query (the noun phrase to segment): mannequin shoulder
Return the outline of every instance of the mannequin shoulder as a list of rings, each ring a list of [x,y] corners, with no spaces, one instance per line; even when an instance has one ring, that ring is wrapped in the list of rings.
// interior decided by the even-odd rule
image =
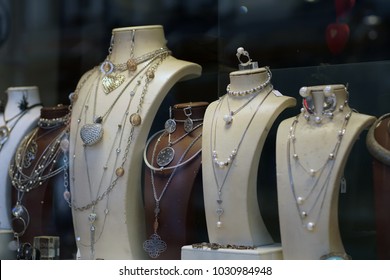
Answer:
[[[165,73],[172,76],[177,76],[179,81],[180,80],[187,80],[199,77],[200,76],[202,71],[202,67],[198,64],[196,63],[178,59],[172,56],[171,56],[165,60],[161,68],[164,72]]]

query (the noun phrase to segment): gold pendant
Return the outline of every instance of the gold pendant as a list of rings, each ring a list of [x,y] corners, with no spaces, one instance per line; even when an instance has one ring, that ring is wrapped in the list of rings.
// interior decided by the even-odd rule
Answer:
[[[103,88],[104,92],[107,94],[111,92],[117,88],[124,82],[126,76],[118,74],[116,75],[105,75],[102,80]]]

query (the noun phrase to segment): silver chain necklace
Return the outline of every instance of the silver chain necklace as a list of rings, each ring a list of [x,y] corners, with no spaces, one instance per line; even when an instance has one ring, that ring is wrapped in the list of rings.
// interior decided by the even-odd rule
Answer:
[[[169,185],[173,179],[179,167],[180,167],[189,162],[188,160],[183,162],[185,157],[193,146],[201,137],[203,133],[199,133],[191,142],[180,157],[178,161],[159,195],[157,193],[156,187],[154,179],[154,170],[150,168],[151,182],[155,204],[154,215],[155,213],[155,218],[153,226],[153,233],[148,240],[144,241],[143,246],[144,249],[148,254],[151,258],[156,258],[167,249],[167,245],[165,241],[162,240],[158,233],[159,223],[160,206],[160,202],[166,192]],[[165,130],[159,137],[156,142],[153,149],[151,161],[154,162],[156,153],[157,147],[165,133]],[[199,152],[196,152],[195,155],[199,155]],[[194,158],[193,156],[189,158],[192,160]],[[148,148],[146,146],[145,150]],[[153,139],[154,137],[150,138]]]
[[[337,133],[335,145],[328,154],[327,158],[319,168],[307,167],[302,164],[299,154],[297,152],[296,145],[297,139],[295,134],[297,126],[299,122],[299,115],[295,118],[290,127],[287,145],[287,157],[289,180],[291,191],[293,195],[297,211],[303,226],[309,231],[314,231],[321,214],[328,189],[329,184],[338,152],[350,118],[352,113],[351,109],[344,117],[343,123],[340,130]],[[313,182],[307,193],[298,193],[293,174],[293,166],[298,167],[306,173],[308,179]],[[317,193],[313,198],[313,195],[316,191]]]
[[[74,201],[69,205],[76,211],[85,211],[92,208],[92,212],[88,215],[88,219],[90,230],[90,245],[79,242],[81,238],[77,237],[77,243],[90,248],[91,259],[95,258],[95,244],[100,238],[103,232],[106,219],[109,212],[108,207],[108,201],[109,195],[125,172],[124,166],[127,161],[129,151],[133,141],[135,128],[141,125],[142,119],[140,115],[149,84],[153,81],[157,67],[171,54],[167,52],[159,55],[152,59],[137,75],[142,72],[144,73],[138,78],[132,91],[130,91],[130,100],[121,122],[118,126],[118,130],[114,140],[113,140],[111,149],[107,159],[103,167],[103,171],[96,196],[93,200],[92,187],[88,165],[87,167],[87,177],[91,199],[91,202],[83,206],[76,206]],[[96,222],[98,217],[94,207],[106,197],[106,207],[104,211],[104,216],[102,228],[98,237],[96,238]],[[99,193],[102,187],[103,178],[107,175],[108,164],[110,161],[113,152],[115,150],[116,156],[112,174],[110,178],[110,182],[103,193]],[[130,105],[138,87],[141,85],[143,79],[145,80],[139,100],[136,112],[128,117]],[[117,166],[119,160],[119,156],[122,151],[121,146],[126,119],[130,120],[131,127],[119,168]],[[76,90],[75,94],[71,99],[76,101],[79,91],[85,83],[92,75],[91,72],[81,83]],[[87,110],[88,108],[87,104],[91,95],[92,89],[90,88],[82,106]],[[77,130],[82,130],[84,126],[79,128],[83,111],[81,109],[80,115],[77,121]],[[111,111],[119,99],[118,96],[107,110]],[[86,150],[88,145],[84,144],[84,154],[86,165],[88,164]],[[120,96],[134,80],[133,77],[121,92]],[[114,148],[118,140],[119,143],[116,149]],[[77,146],[77,136],[76,138],[75,146]],[[157,58],[158,61],[151,65]],[[73,175],[75,172],[73,164]],[[95,99],[95,109],[96,107],[96,97]],[[73,176],[73,186],[75,185]],[[73,158],[77,157],[74,153]],[[86,119],[86,111],[84,116]],[[147,70],[147,66],[150,66]]]
[[[226,161],[220,161],[216,150],[217,128],[217,121],[218,119],[216,113],[221,111],[221,106],[223,99],[218,101],[219,102],[214,112],[211,126],[213,130],[210,134],[210,143],[212,143],[212,147],[213,171],[215,180],[217,187],[217,206],[216,213],[218,218],[217,225],[216,223],[217,228],[221,228],[222,224],[221,217],[224,212],[224,210],[222,206],[223,202],[222,195],[222,190],[231,169],[232,164],[231,164],[236,156],[250,126],[261,106],[267,98],[274,88],[271,85],[271,88],[265,95],[261,101],[260,101],[246,126],[236,147],[232,151],[228,157]],[[223,178],[221,183],[219,183],[216,168],[223,169],[227,167],[227,170]],[[226,94],[224,98],[228,98]]]

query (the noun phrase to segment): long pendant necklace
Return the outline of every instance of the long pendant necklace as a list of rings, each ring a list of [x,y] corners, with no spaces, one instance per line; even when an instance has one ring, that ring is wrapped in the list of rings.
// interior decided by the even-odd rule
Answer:
[[[140,114],[142,109],[143,102],[148,90],[149,85],[153,80],[158,67],[171,53],[168,51],[157,55],[144,67],[140,71],[137,76],[142,72],[142,74],[137,80],[134,88],[130,93],[130,100],[128,103],[127,109],[123,117],[121,124],[118,125],[118,131],[107,159],[103,167],[103,171],[98,188],[95,199],[93,199],[91,177],[89,173],[89,167],[87,166],[87,177],[91,199],[91,202],[83,206],[76,206],[74,199],[70,205],[75,211],[81,212],[91,209],[92,211],[88,216],[88,220],[90,232],[90,245],[81,242],[80,237],[77,237],[77,243],[90,248],[90,256],[93,260],[95,256],[95,244],[99,239],[103,232],[106,219],[109,212],[108,207],[108,201],[109,195],[113,190],[117,184],[118,180],[124,175],[125,171],[124,166],[127,161],[128,155],[134,136],[135,128],[141,125],[142,119]],[[98,218],[96,211],[97,204],[104,199],[106,197],[106,207],[104,211],[104,217],[102,229],[98,237],[96,239],[96,222]],[[103,193],[100,191],[102,187],[104,177],[109,176],[106,171],[111,160],[111,154],[115,149],[116,157],[114,161],[112,176],[110,174],[110,182]],[[131,125],[130,133],[126,142],[120,166],[118,167],[119,156],[122,151],[121,145],[126,119],[129,119]],[[139,100],[136,112],[129,116],[129,111],[131,102],[138,88],[142,83],[143,78],[145,80]],[[91,72],[80,84],[71,98],[75,102],[77,99],[78,93],[85,83],[92,76]],[[87,111],[88,108],[87,104],[92,91],[90,88],[84,101],[83,106]],[[88,164],[86,149],[88,145],[84,145],[84,154],[86,165]],[[118,96],[110,106],[109,111],[113,109],[119,98]],[[81,121],[82,109],[80,115],[77,121],[77,131],[79,127]],[[134,80],[134,77],[125,87],[120,94],[121,95]],[[118,148],[114,149],[114,146],[117,141]],[[73,166],[73,174],[75,173],[74,164]],[[75,144],[77,147],[77,137]],[[73,186],[75,185],[73,176]],[[77,157],[74,153],[73,158]],[[95,108],[96,106],[96,97],[95,99]],[[159,60],[152,64],[157,59]],[[86,117],[86,111],[84,116]]]
[[[300,156],[297,152],[296,145],[297,140],[296,135],[296,131],[299,120],[299,114],[294,120],[290,128],[287,144],[287,153],[288,169],[290,186],[296,206],[296,208],[302,224],[308,231],[314,231],[321,214],[324,204],[335,161],[352,112],[352,109],[344,117],[343,123],[340,130],[337,133],[335,145],[328,154],[327,158],[319,168],[307,167],[302,164]],[[309,179],[314,182],[307,193],[298,192],[292,171],[293,165],[302,169],[307,175]],[[326,169],[328,171],[324,173]]]
[[[144,156],[144,160],[147,166],[150,166],[151,182],[153,193],[154,202],[155,202],[154,214],[153,233],[148,240],[144,241],[143,246],[144,249],[148,254],[151,258],[156,258],[167,249],[167,245],[165,241],[163,241],[158,233],[159,223],[159,215],[161,211],[160,202],[166,192],[168,187],[173,179],[179,167],[181,167],[188,163],[188,162],[196,157],[192,156],[188,160],[183,161],[186,156],[190,150],[201,137],[203,133],[199,133],[190,143],[186,148],[181,156],[175,166],[173,166],[173,170],[165,184],[160,194],[158,196],[154,176],[154,172],[157,170],[151,165],[155,162],[157,147],[160,144],[161,140],[166,134],[166,130],[161,130],[154,134],[148,141],[145,150]],[[146,151],[151,141],[160,134],[154,146],[152,153],[152,159],[151,157],[152,164],[149,163],[146,157]],[[199,128],[203,124],[200,124],[195,127],[183,137],[178,137],[179,141],[189,134]],[[201,152],[199,151],[193,155],[197,155]],[[179,142],[176,139],[175,143]],[[158,171],[162,171],[159,168]]]
[[[17,192],[17,200],[11,211],[14,236],[16,240],[16,246],[18,249],[18,258],[21,258],[22,250],[19,242],[19,238],[24,235],[30,223],[30,215],[27,209],[23,204],[23,199],[26,194],[42,186],[46,181],[62,172],[64,173],[64,180],[67,180],[67,160],[69,128],[68,120],[70,115],[67,115],[66,120],[62,121],[62,119],[57,122],[52,120],[48,127],[39,126],[27,135],[20,144],[16,151],[13,163],[10,165],[9,172],[11,183]],[[54,133],[56,133],[52,141],[43,147],[38,145],[38,140]],[[48,131],[38,134],[41,129]],[[57,161],[62,157],[63,164]]]
[[[5,124],[0,126],[0,153],[2,149],[2,148],[9,138],[12,131],[17,124],[24,115],[30,110],[35,107],[43,105],[40,103],[34,104],[28,107],[28,103],[26,95],[23,95],[22,99],[18,105],[20,112],[15,115],[7,120],[5,117],[5,112],[3,115],[3,119],[4,123]],[[8,126],[8,123],[12,122],[12,121],[16,120],[13,124],[12,126]]]
[[[222,206],[223,202],[222,191],[226,181],[231,169],[232,163],[236,156],[251,124],[261,106],[267,98],[274,88],[271,85],[271,89],[267,92],[263,98],[258,104],[252,115],[249,120],[244,130],[238,143],[231,153],[228,157],[226,161],[219,160],[217,150],[216,152],[217,132],[217,121],[218,119],[216,115],[217,111],[220,112],[223,99],[219,101],[214,113],[211,126],[213,129],[212,133],[210,133],[210,142],[212,143],[212,147],[213,171],[215,180],[217,187],[217,207],[216,212],[218,220],[216,224],[217,228],[221,228],[222,224],[221,217],[224,212],[224,210]],[[217,174],[217,168],[220,170],[225,169],[227,166],[227,171],[223,177],[221,182],[219,182]],[[224,98],[230,98],[226,94]],[[252,98],[249,100],[253,100],[253,96]]]

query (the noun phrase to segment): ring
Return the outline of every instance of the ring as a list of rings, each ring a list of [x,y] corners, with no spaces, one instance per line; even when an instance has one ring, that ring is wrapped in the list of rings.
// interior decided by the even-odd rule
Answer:
[[[240,47],[239,47],[236,54],[237,58],[242,66],[246,66],[250,64],[252,61],[252,60],[249,55],[249,54],[244,48]],[[245,56],[249,59],[248,60],[247,62],[243,62],[241,59],[241,55]]]

